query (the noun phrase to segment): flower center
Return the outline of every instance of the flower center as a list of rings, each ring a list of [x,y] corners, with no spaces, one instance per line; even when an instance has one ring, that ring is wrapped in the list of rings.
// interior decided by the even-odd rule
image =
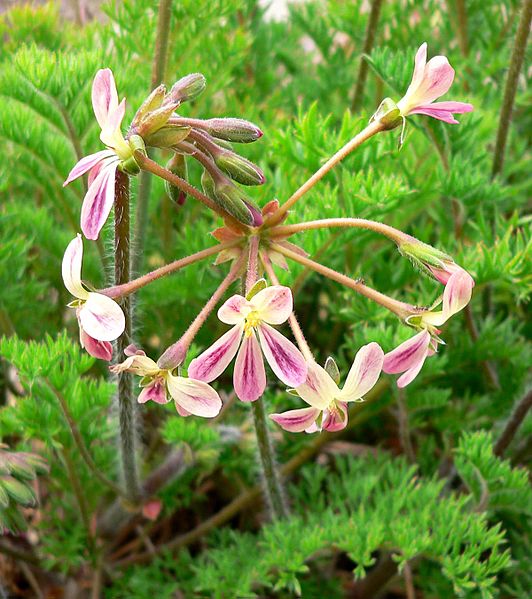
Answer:
[[[245,320],[244,333],[247,337],[251,336],[254,329],[257,328],[261,321],[257,311],[253,311],[248,314]]]

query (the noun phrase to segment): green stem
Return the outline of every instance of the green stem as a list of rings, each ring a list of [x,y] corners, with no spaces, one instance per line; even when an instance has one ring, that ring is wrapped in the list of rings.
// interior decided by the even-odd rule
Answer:
[[[366,34],[363,49],[363,54],[369,54],[373,47],[374,43],[383,0],[373,0],[366,30]],[[353,111],[357,110],[360,106],[363,98],[368,71],[368,62],[361,55],[359,66],[356,86],[353,99],[352,106]]]
[[[138,273],[142,266],[148,218],[148,210],[152,179],[151,174],[143,169],[139,176],[139,182],[136,211],[135,228],[134,234],[135,252],[133,256],[131,269],[133,273]],[[160,0],[159,4],[157,29],[151,82],[152,89],[163,82],[166,68],[171,15],[172,0]]]
[[[138,474],[136,455],[136,406],[133,398],[131,372],[121,372],[118,376],[118,397],[120,436],[120,446],[123,478],[126,492],[128,497],[134,505],[141,496]],[[115,196],[115,285],[123,285],[128,283],[130,278],[130,215],[129,192],[129,176],[118,170],[116,175]],[[117,341],[116,348],[117,360],[121,361],[124,356],[124,351],[131,342],[132,330],[132,315],[130,297],[121,297],[120,304],[125,316],[125,331]]]
[[[532,0],[524,0],[515,38],[505,88],[494,152],[494,156],[492,168],[492,177],[496,177],[502,171],[508,134],[518,85],[519,76],[523,65],[527,43],[532,17]]]

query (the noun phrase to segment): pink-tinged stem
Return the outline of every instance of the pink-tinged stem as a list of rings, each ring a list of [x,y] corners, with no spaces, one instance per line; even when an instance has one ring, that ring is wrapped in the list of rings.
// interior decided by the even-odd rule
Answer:
[[[399,245],[402,242],[408,240],[408,235],[397,229],[388,225],[374,221],[358,218],[332,218],[328,219],[323,219],[299,223],[291,225],[277,226],[270,230],[271,239],[287,237],[300,232],[317,229],[339,227],[366,229],[384,235]]]
[[[360,281],[351,278],[312,260],[296,253],[278,244],[272,244],[272,249],[297,262],[361,294],[386,308],[398,316],[402,320],[413,314],[420,312],[420,310],[414,306],[391,298],[369,287]]]
[[[288,320],[290,326],[300,350],[307,361],[313,362],[314,358],[312,353],[297,319],[294,312],[292,312]],[[262,252],[260,256],[266,272],[271,281],[275,286],[280,284],[272,265],[271,261],[267,255]]]
[[[247,295],[258,279],[259,273],[258,274],[259,264],[259,245],[260,241],[257,236],[252,236],[249,241],[249,249],[247,269],[245,284],[245,291]]]
[[[371,123],[362,131],[353,138],[339,150],[290,197],[285,203],[280,206],[276,212],[267,219],[266,223],[269,227],[277,224],[292,206],[320,180],[338,163],[363,143],[374,135],[385,130],[384,125],[377,121]]]
[[[126,296],[149,284],[154,281],[179,270],[189,265],[217,254],[224,250],[237,246],[241,242],[238,240],[225,242],[209,248],[202,250],[184,258],[177,260],[159,268],[127,283],[98,291],[97,292],[112,298],[117,298]]]
[[[235,260],[229,272],[222,282],[198,314],[186,331],[178,341],[166,349],[158,361],[159,366],[164,369],[169,368],[174,368],[183,362],[189,347],[202,326],[231,284],[236,280],[245,260],[245,254],[243,251],[240,256]]]

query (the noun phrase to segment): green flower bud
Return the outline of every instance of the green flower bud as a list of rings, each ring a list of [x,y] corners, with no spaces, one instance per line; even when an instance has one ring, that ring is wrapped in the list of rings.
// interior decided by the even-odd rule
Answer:
[[[2,476],[0,479],[0,485],[9,496],[16,502],[23,505],[29,505],[34,503],[35,498],[31,489],[16,479],[10,476]]]
[[[250,122],[242,119],[234,118],[212,118],[204,121],[204,126],[207,132],[214,137],[231,142],[246,143],[250,143],[255,141],[261,137],[263,133],[257,126]]]
[[[182,103],[186,101],[192,101],[198,97],[204,90],[206,86],[206,79],[201,73],[192,73],[178,80],[172,87],[165,101],[166,102],[173,102]]]
[[[149,137],[147,141],[149,146],[163,148],[172,148],[187,138],[190,132],[191,128],[187,126],[171,125],[166,125],[151,135]]]
[[[188,175],[188,170],[186,160],[184,154],[175,153],[166,166],[168,170],[181,178],[186,180]],[[165,187],[168,197],[178,205],[183,205],[186,198],[186,193],[171,183],[165,180]]]
[[[221,151],[214,159],[217,166],[234,180],[244,185],[262,185],[265,181],[265,177],[261,170],[251,162],[235,153],[227,151]]]
[[[137,111],[132,122],[133,127],[137,126],[147,114],[161,107],[166,94],[166,89],[165,85],[160,85],[152,91]]]
[[[404,242],[398,243],[398,248],[401,254],[408,258],[413,264],[416,267],[422,272],[437,280],[442,281],[438,273],[447,269],[449,265],[455,265],[451,256],[427,244],[422,242],[411,236],[407,236]]]

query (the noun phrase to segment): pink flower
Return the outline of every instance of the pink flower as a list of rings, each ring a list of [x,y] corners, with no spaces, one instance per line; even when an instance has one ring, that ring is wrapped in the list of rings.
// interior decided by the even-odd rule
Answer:
[[[142,390],[138,398],[138,403],[145,403],[150,400],[160,404],[168,403],[171,397],[174,401],[177,412],[182,416],[194,415],[209,418],[217,416],[221,409],[222,403],[218,393],[209,385],[205,382],[181,376],[175,376],[168,370],[160,368],[156,362],[146,356],[145,352],[130,345],[125,352],[128,357],[125,361],[109,368],[112,372],[117,373],[128,371],[143,377],[140,383]]]
[[[209,348],[190,363],[189,375],[197,379],[209,382],[215,379],[224,371],[236,354],[236,360],[233,379],[236,394],[243,401],[254,401],[262,395],[266,386],[266,377],[262,353],[278,378],[287,385],[298,386],[305,380],[307,368],[304,358],[297,348],[286,338],[270,325],[278,325],[284,323],[292,313],[293,301],[290,289],[282,286],[272,286],[261,290],[249,300],[239,295],[234,295],[222,305],[218,312],[219,319],[223,322],[234,326]]]
[[[413,381],[420,371],[427,357],[434,354],[436,350],[436,342],[431,336],[428,330],[424,329],[413,337],[404,342],[392,351],[386,354],[384,358],[383,369],[385,373],[391,374],[404,373],[397,381],[398,387],[403,388]]]
[[[121,335],[125,327],[125,317],[120,307],[113,299],[101,294],[87,291],[82,284],[81,274],[83,251],[82,237],[78,234],[69,244],[64,255],[62,265],[62,275],[65,286],[76,299],[68,306],[76,309],[76,314],[80,330],[80,342],[90,355],[100,359],[110,360],[112,356],[112,346],[110,342]]]
[[[84,157],[75,165],[64,182],[65,186],[89,171],[89,187],[84,199],[81,214],[81,228],[86,238],[93,240],[97,239],[114,203],[115,181],[116,170],[120,162],[129,159],[132,155],[132,150],[124,138],[120,130],[125,111],[125,100],[119,103],[114,77],[110,69],[102,69],[96,74],[92,89],[92,102],[95,115],[101,129],[100,140],[109,148]]]
[[[347,402],[362,401],[363,396],[370,391],[376,383],[381,373],[384,357],[383,351],[377,343],[373,342],[359,349],[342,390],[338,387],[337,383],[326,369],[313,362],[308,365],[308,371],[305,383],[295,389],[298,395],[312,407],[292,410],[279,414],[271,414],[270,418],[286,430],[290,432],[313,432],[323,429],[333,432],[341,430],[347,425],[348,416],[347,409]],[[322,415],[321,426],[316,425],[320,414]]]
[[[440,102],[433,102],[448,91],[454,79],[455,72],[449,63],[447,58],[443,56],[436,56],[427,61],[427,44],[423,43],[416,54],[415,61],[415,67],[412,80],[405,95],[397,104],[402,116],[405,117],[411,114],[424,114],[451,124],[459,123],[453,118],[453,113],[460,114],[473,111],[472,104],[452,101]]]

